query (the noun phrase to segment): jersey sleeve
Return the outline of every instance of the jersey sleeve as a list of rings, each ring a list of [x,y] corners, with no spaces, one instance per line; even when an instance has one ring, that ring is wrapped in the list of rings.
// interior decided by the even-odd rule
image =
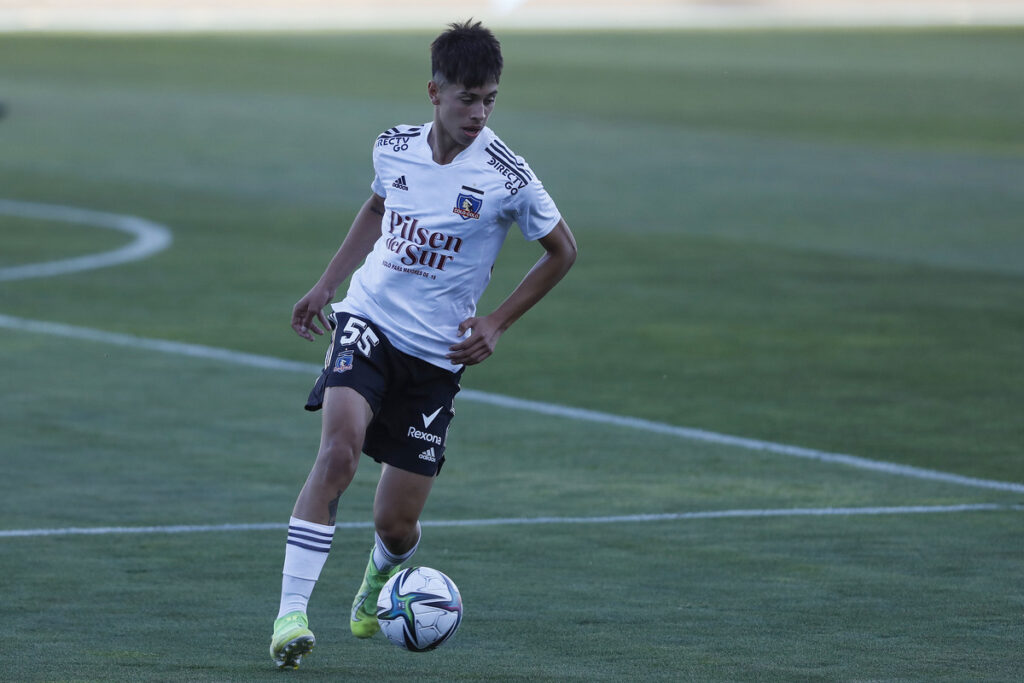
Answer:
[[[513,203],[513,217],[525,238],[531,241],[541,239],[550,233],[561,219],[561,215],[552,199],[543,186],[539,179],[535,178],[514,196]]]
[[[387,190],[379,175],[378,163],[379,145],[375,143],[372,153],[372,163],[374,171],[374,177],[370,187],[373,192],[378,196],[386,198],[387,196]]]

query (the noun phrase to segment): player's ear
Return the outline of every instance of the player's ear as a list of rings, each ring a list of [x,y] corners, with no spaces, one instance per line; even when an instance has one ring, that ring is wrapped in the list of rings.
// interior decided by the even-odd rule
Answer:
[[[436,106],[440,104],[439,94],[440,92],[440,88],[437,83],[433,80],[428,82],[427,91],[428,89],[428,96],[432,104]]]

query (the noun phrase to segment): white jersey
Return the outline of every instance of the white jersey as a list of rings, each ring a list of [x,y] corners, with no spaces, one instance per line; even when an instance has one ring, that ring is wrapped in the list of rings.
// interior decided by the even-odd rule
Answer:
[[[511,224],[516,223],[527,240],[537,240],[547,235],[561,219],[553,201],[523,159],[509,150],[486,126],[475,140],[448,165],[436,164],[427,141],[432,122],[421,126],[398,126],[378,136],[373,152],[375,176],[371,188],[378,195],[385,198],[385,214],[381,223],[381,235],[363,264],[353,275],[346,297],[331,308],[363,316],[377,324],[398,350],[453,372],[462,367],[445,358],[450,346],[466,338],[457,336],[459,323],[475,315],[476,305],[490,278],[491,270]]]

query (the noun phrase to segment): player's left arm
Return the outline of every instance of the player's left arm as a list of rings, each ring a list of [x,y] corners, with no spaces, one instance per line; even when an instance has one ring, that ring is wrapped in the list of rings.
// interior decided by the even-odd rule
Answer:
[[[493,354],[499,337],[518,319],[545,296],[566,274],[575,261],[577,252],[576,240],[563,218],[556,225],[546,236],[538,240],[545,252],[521,282],[497,309],[485,316],[468,318],[459,325],[459,337],[471,329],[471,334],[467,339],[452,346],[447,357],[455,364],[473,365],[481,362]]]

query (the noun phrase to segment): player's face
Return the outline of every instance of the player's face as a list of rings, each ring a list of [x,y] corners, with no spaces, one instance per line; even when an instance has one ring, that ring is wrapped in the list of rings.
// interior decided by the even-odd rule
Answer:
[[[466,88],[460,84],[450,83],[439,87],[435,82],[431,81],[427,88],[432,102],[435,106],[435,121],[441,128],[440,132],[455,146],[463,148],[467,147],[479,136],[493,110],[498,90],[498,83],[490,82],[476,88]]]

